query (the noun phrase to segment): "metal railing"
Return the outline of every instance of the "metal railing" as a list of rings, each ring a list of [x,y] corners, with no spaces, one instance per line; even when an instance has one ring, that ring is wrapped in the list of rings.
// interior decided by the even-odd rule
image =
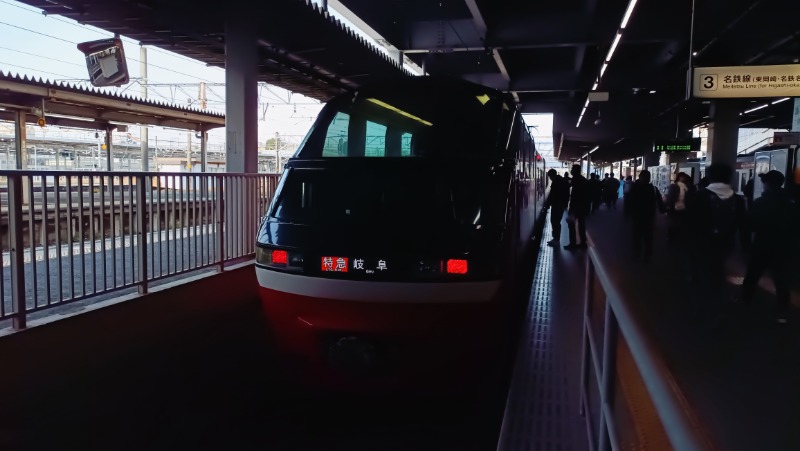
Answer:
[[[621,296],[606,272],[598,255],[591,246],[588,251],[587,263],[581,374],[581,392],[580,413],[585,417],[590,450],[669,449],[684,451],[714,450],[715,446],[699,423],[655,345],[628,303]]]
[[[0,270],[0,320],[11,319],[14,329],[25,329],[29,314],[128,288],[147,293],[150,283],[206,268],[224,269],[226,263],[250,257],[255,251],[255,237],[260,220],[266,212],[280,177],[276,174],[83,172],[47,171],[0,171],[0,186],[7,186],[7,192],[0,192],[0,249],[3,255]]]

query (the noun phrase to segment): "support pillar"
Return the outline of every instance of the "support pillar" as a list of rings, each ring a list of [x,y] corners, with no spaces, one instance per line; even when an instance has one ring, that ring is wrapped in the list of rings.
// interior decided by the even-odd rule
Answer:
[[[653,166],[660,166],[661,152],[654,152],[654,142],[650,141],[648,144],[649,148],[647,152],[646,151],[642,157],[642,170],[648,169]]]
[[[141,152],[141,169],[144,173],[149,171],[149,130],[148,126],[140,126]],[[145,46],[140,46],[140,77],[141,95],[143,99],[147,99],[147,50]]]
[[[26,128],[27,122],[27,112],[18,109],[15,114],[15,136],[16,170],[28,170],[27,140],[27,132]],[[21,196],[22,205],[28,205],[30,200],[31,193],[26,177],[22,177],[19,182],[22,183]]]
[[[257,151],[258,89],[257,83],[258,61],[257,26],[256,19],[243,8],[237,8],[235,1],[226,19],[225,32],[226,109],[226,172],[258,173]]]
[[[586,177],[587,179],[590,178],[591,172],[591,156],[589,152],[586,157]]]
[[[208,135],[204,127],[200,127],[200,152],[201,166],[200,171],[203,173],[207,171],[207,147]]]
[[[707,155],[707,165],[714,164],[727,164],[733,169],[735,167],[738,145],[740,100],[734,99],[716,99],[712,101],[710,115],[711,119],[708,126]]]
[[[113,171],[113,151],[112,147],[113,135],[113,128],[109,125],[106,129],[105,141],[106,149],[106,171]]]

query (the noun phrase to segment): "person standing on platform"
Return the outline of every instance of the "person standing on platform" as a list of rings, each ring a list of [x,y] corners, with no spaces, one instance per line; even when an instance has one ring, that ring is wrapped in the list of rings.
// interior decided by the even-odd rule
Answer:
[[[630,194],[630,215],[633,221],[633,229],[632,240],[633,256],[636,260],[642,257],[645,262],[649,262],[652,256],[654,227],[657,212],[664,212],[665,208],[663,200],[656,187],[650,183],[650,171],[643,170],[631,189]]]
[[[620,183],[619,180],[615,178],[615,174],[612,172],[610,175],[606,173],[606,177],[603,181],[604,200],[608,209],[616,209],[616,204],[618,200]]]
[[[634,184],[632,176],[628,175],[625,179],[623,186],[623,211],[625,216],[630,216],[629,195],[631,190]]]
[[[555,169],[550,169],[547,173],[548,177],[551,181],[550,192],[546,201],[545,208],[550,208],[550,219],[552,230],[552,239],[546,244],[551,247],[560,245],[561,229],[561,224],[564,212],[568,206],[570,194],[570,189],[569,182],[559,175]]]
[[[590,177],[588,183],[589,196],[591,201],[590,213],[592,214],[599,209],[602,202],[603,197],[602,183],[599,178],[599,175],[595,173],[589,175]]]
[[[787,219],[787,213],[796,208],[790,197],[782,187],[784,180],[784,175],[775,169],[760,175],[764,188],[762,195],[752,203],[749,216],[753,237],[746,273],[742,287],[743,301],[746,305],[751,303],[759,280],[766,269],[770,270],[774,282],[777,301],[777,322],[786,324],[790,305],[790,292],[791,250],[787,243],[787,238],[797,230],[796,225]]]
[[[704,302],[698,306],[718,313],[724,303],[732,298],[727,281],[726,262],[736,246],[737,234],[743,248],[749,248],[749,233],[744,198],[736,194],[729,184],[734,173],[729,165],[721,164],[712,164],[706,170],[707,186],[701,188],[688,199],[687,207],[688,223],[694,239],[691,245],[693,278],[700,282],[704,290]]]
[[[684,235],[685,227],[686,199],[690,192],[689,185],[691,185],[688,174],[681,172],[677,174],[675,182],[669,186],[666,199],[668,219],[667,242],[675,242],[677,237],[681,242]]]
[[[589,186],[589,182],[581,173],[581,165],[573,165],[571,169],[572,179],[570,197],[568,208],[568,214],[569,244],[563,248],[567,250],[583,249],[587,248],[586,219],[590,211],[591,205],[591,200]],[[577,243],[578,233],[580,237],[580,243]]]

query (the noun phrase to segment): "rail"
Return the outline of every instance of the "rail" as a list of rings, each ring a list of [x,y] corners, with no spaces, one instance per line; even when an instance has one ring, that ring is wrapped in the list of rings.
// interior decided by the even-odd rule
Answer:
[[[714,450],[715,446],[697,420],[653,341],[647,333],[628,302],[621,297],[597,253],[591,246],[588,250],[584,312],[580,412],[585,418],[590,450],[661,449],[673,449],[683,451],[701,451]]]
[[[30,314],[125,289],[134,289],[143,295],[152,283],[203,269],[223,270],[228,263],[248,258],[255,253],[255,234],[275,191],[280,176],[274,174],[101,172],[55,171],[0,171],[0,185],[8,189],[0,191],[0,250],[2,254],[0,269],[0,320],[11,320],[13,329],[25,329]]]

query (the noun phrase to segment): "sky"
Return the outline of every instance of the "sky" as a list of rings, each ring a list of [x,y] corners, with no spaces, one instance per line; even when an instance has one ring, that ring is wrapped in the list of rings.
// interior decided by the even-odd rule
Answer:
[[[88,78],[83,54],[77,49],[77,43],[112,37],[113,33],[95,27],[79,24],[75,21],[61,16],[44,15],[41,10],[10,0],[0,0],[0,71],[44,78],[53,81],[79,82]],[[148,86],[148,97],[177,105],[196,105],[200,82],[207,82],[207,109],[224,113],[225,74],[222,68],[208,67],[203,63],[156,47],[147,46],[148,84],[174,86]],[[278,133],[297,143],[308,130],[323,105],[315,100],[271,85],[262,87],[259,91],[259,141],[262,142]],[[102,88],[113,92],[140,95],[141,88],[137,80],[140,76],[140,47],[137,41],[122,36],[129,72],[132,82],[120,88]],[[536,140],[551,139],[552,115],[526,115],[524,120],[541,136]],[[168,140],[185,140],[187,133],[151,127],[150,137]],[[224,129],[214,129],[209,136],[209,145],[224,143]],[[346,17],[333,11],[334,15],[347,24],[353,25]],[[370,41],[376,42],[364,32],[352,27],[358,33]],[[138,127],[132,127],[131,133],[138,136]]]

